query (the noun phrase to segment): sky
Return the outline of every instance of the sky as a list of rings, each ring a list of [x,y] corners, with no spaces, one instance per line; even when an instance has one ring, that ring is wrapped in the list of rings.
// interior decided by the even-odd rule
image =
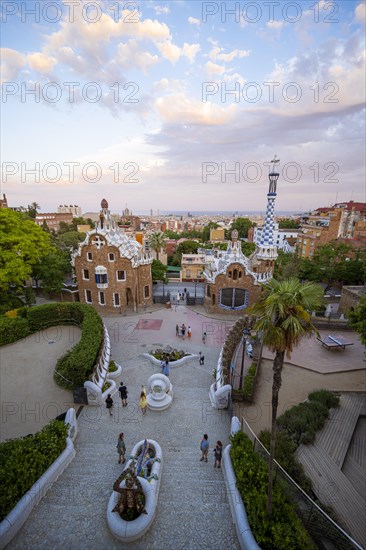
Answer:
[[[154,210],[265,211],[269,164],[276,154],[278,174],[276,211],[304,211],[346,200],[365,201],[365,2],[359,0],[204,2],[195,0],[143,1],[102,0],[8,1],[1,2],[1,193],[6,193],[10,207],[38,202],[43,212],[56,211],[59,204],[79,204],[84,212],[99,210],[101,198],[106,198],[112,211],[120,212],[127,206],[133,212]]]

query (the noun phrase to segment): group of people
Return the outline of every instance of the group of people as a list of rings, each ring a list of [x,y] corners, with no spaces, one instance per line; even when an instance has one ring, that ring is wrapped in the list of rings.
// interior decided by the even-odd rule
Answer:
[[[118,390],[119,391],[122,405],[123,408],[129,406],[127,402],[128,392],[127,388],[121,380]],[[146,414],[147,404],[147,400],[146,389],[142,384],[142,388],[140,394],[140,400],[139,402],[141,411],[143,416]],[[109,412],[109,415],[112,416],[113,414],[113,408],[114,402],[110,393],[105,400],[106,407]]]
[[[201,456],[200,461],[208,462],[209,442],[207,434],[204,434],[200,444]],[[215,447],[214,452],[214,456],[215,460],[214,463],[214,467],[221,468],[222,452],[223,447],[222,442],[218,440]]]
[[[178,291],[176,297],[177,302],[178,304],[180,300],[184,300],[186,299],[188,294],[187,289],[188,288],[184,288],[183,292],[182,293]]]
[[[182,337],[183,341],[185,337],[186,332],[189,339],[192,335],[192,331],[190,326],[186,327],[184,323],[181,325],[176,324],[176,336],[178,337]]]

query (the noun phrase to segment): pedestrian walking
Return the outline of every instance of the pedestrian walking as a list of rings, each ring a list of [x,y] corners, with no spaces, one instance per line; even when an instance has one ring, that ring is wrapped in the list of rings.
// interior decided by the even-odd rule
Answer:
[[[178,337],[180,338],[182,335],[182,328],[179,324],[178,329]]]
[[[179,326],[177,323],[176,328],[176,336],[179,336]]]
[[[126,386],[124,385],[122,381],[120,383],[120,387],[118,388],[118,392],[119,391],[122,404],[123,408],[127,406],[127,401],[128,391]]]
[[[168,377],[169,377],[170,370],[169,363],[168,359],[166,359],[166,360],[163,367],[163,374]]]
[[[188,338],[191,338],[192,333],[190,325],[187,330],[187,334]]]
[[[105,400],[107,410],[109,410],[109,415],[112,416],[113,400],[110,393],[107,397]]]
[[[199,363],[200,365],[204,365],[204,355],[202,355],[202,352],[199,352]]]
[[[205,345],[206,344],[207,338],[207,334],[205,331],[202,336],[202,341]]]
[[[143,385],[141,390],[140,397],[140,402],[139,402],[141,410],[143,416],[146,414],[147,404],[146,390]]]
[[[124,440],[124,433],[121,432],[119,435],[117,445],[117,451],[119,455],[119,458],[118,463],[125,463],[126,460],[125,457],[126,448]]]
[[[223,445],[222,444],[220,440],[218,440],[216,444],[216,446],[214,450],[214,455],[215,459],[214,466],[215,467],[221,468],[222,450]]]
[[[182,339],[184,340],[185,333],[186,331],[186,327],[184,323],[182,325]]]
[[[178,293],[177,291],[176,301],[177,299],[177,303],[179,306],[180,295],[179,291]]]
[[[203,461],[208,462],[208,456],[209,446],[208,435],[206,434],[204,434],[200,444],[200,448],[202,455],[200,459],[200,461]]]

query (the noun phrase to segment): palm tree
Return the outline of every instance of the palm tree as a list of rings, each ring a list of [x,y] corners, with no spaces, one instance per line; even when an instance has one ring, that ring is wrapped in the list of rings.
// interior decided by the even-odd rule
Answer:
[[[153,250],[156,251],[157,258],[155,259],[159,260],[159,253],[163,247],[164,245],[164,236],[162,232],[157,232],[153,233],[150,239],[150,245]]]
[[[270,450],[268,499],[267,506],[268,514],[271,515],[272,505],[273,477],[273,467],[276,438],[276,422],[279,391],[281,386],[283,365],[285,354],[289,358],[293,349],[298,345],[303,336],[310,337],[313,333],[317,334],[317,330],[311,322],[311,311],[315,310],[323,303],[323,291],[321,287],[311,282],[301,283],[297,278],[289,278],[280,282],[273,279],[263,286],[263,291],[259,301],[250,308],[250,312],[259,317],[253,328],[263,334],[263,342],[272,351],[276,353],[273,363],[272,408]]]

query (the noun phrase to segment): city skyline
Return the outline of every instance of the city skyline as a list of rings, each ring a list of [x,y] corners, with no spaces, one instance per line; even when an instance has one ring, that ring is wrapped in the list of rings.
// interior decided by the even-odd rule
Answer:
[[[38,202],[43,212],[55,210],[60,203],[80,204],[84,212],[97,211],[102,197],[106,197],[113,211],[122,209],[126,203],[132,212],[169,211],[265,212],[269,163],[276,153],[280,160],[276,211],[302,212],[343,201],[365,201],[364,105],[365,75],[365,3],[358,0],[343,2],[306,1],[299,3],[220,2],[164,1],[129,2],[130,10],[124,9],[126,2],[91,1],[35,3],[8,2],[2,3],[2,137],[2,167],[1,186],[11,207]]]

